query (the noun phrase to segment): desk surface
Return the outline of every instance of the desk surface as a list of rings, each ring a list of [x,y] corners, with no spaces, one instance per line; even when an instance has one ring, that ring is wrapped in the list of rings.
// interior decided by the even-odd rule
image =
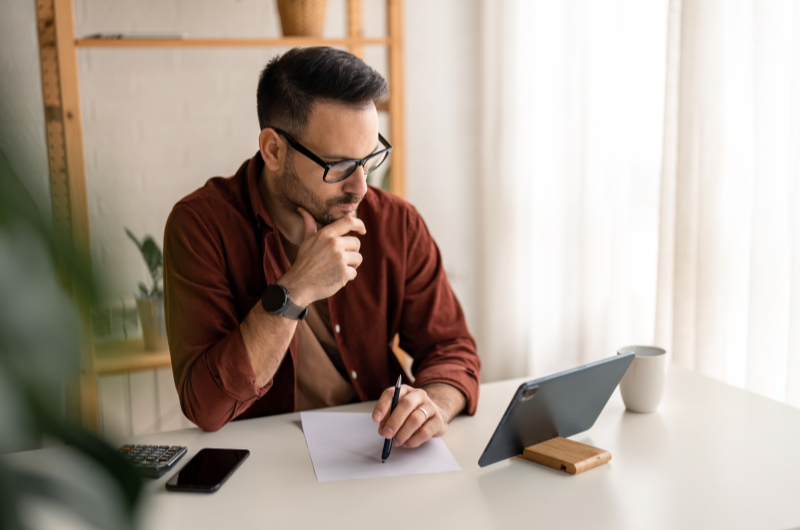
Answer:
[[[189,453],[184,462],[202,447],[248,448],[251,456],[217,494],[208,495],[172,493],[163,488],[168,476],[148,484],[149,496],[143,528],[355,528],[515,528],[534,525],[539,528],[648,529],[727,528],[789,529],[800,526],[800,410],[672,366],[662,407],[657,413],[644,415],[626,412],[618,392],[614,394],[593,429],[573,438],[611,451],[612,462],[575,476],[516,458],[481,469],[476,463],[520,380],[482,385],[477,416],[455,418],[444,439],[463,470],[451,473],[317,483],[297,413],[231,423],[215,434],[193,429],[136,437],[126,442],[188,445]],[[11,460],[28,466],[58,454],[59,448],[10,455]],[[372,404],[364,403],[331,409],[343,411],[371,411]]]

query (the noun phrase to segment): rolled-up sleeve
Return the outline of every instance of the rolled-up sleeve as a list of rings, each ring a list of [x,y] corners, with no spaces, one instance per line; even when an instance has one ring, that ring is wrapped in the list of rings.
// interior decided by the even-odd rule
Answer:
[[[174,378],[182,409],[186,417],[204,430],[217,430],[244,411],[270,388],[271,382],[262,388],[258,388],[255,376],[241,336],[235,302],[226,272],[226,265],[220,241],[190,205],[180,202],[173,210],[166,224],[164,243],[164,284],[167,331]]]
[[[446,383],[460,390],[466,398],[466,413],[472,415],[476,412],[480,382],[480,364],[474,340],[468,330],[463,311],[450,286],[443,267],[440,252],[423,221],[415,209],[410,208],[408,223],[408,237],[405,286],[403,304],[403,316],[400,329],[400,346],[413,357],[414,386],[421,386],[435,382]]]

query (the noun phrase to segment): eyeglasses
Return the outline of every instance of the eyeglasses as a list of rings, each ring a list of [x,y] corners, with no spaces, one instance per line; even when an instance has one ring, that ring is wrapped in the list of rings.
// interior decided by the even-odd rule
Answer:
[[[379,133],[378,138],[384,149],[375,152],[362,159],[347,160],[343,160],[335,162],[326,162],[320,157],[313,153],[284,131],[273,127],[272,129],[285,138],[288,143],[297,151],[324,168],[323,180],[328,183],[334,183],[339,182],[347,178],[354,173],[359,166],[363,168],[365,175],[368,175],[380,166],[388,157],[393,148],[383,136]]]

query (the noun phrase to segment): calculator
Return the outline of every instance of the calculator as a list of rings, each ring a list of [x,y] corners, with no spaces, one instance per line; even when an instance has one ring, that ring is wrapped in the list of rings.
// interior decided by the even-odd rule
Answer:
[[[120,447],[119,451],[123,456],[124,459],[131,463],[140,475],[149,478],[157,478],[174,469],[176,464],[187,452],[187,446],[149,445],[134,445],[128,444]]]

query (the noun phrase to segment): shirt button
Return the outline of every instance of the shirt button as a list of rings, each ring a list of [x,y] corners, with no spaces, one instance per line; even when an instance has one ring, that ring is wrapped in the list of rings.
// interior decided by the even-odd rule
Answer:
[[[355,370],[351,371],[351,375],[350,373],[352,379],[357,379],[357,374]]]
[[[338,324],[334,326],[336,327],[334,328],[336,333],[340,333],[340,327]]]

